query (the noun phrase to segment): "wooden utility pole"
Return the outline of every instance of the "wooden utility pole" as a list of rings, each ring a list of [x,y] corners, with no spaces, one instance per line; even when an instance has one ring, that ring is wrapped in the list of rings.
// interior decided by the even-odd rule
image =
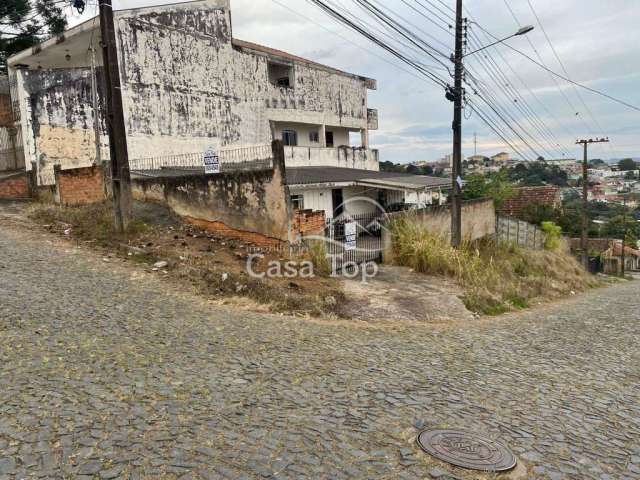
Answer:
[[[453,138],[452,184],[451,225],[451,243],[453,247],[459,247],[462,242],[462,223],[461,219],[462,193],[462,110],[464,93],[462,85],[464,69],[463,64],[463,40],[464,34],[463,9],[462,0],[456,0],[456,21],[455,44],[455,52],[453,58],[455,66],[454,77],[454,85],[452,94],[454,103]]]
[[[119,73],[112,4],[110,0],[100,0],[99,7],[101,32],[106,89],[107,120],[111,162],[112,186],[116,230],[123,233],[131,219],[132,209],[132,202],[129,166],[121,89]]]
[[[585,269],[589,270],[588,247],[588,230],[589,226],[588,211],[588,145],[595,143],[609,143],[609,138],[603,138],[601,139],[578,140],[575,144],[582,145],[584,149],[583,168],[583,196],[582,200],[583,205],[582,212],[582,234],[581,239],[582,261]]]

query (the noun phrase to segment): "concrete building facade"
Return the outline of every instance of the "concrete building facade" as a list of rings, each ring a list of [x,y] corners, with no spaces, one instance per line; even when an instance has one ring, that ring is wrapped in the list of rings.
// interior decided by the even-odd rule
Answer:
[[[376,88],[375,80],[341,71],[263,46],[235,39],[232,32],[230,0],[206,0],[114,12],[129,156],[132,160],[201,152],[210,147],[220,150],[242,146],[263,145],[280,138],[292,150],[291,161],[297,166],[304,165],[305,152],[314,149],[313,157],[336,166],[346,166],[347,160],[356,168],[377,169],[377,152],[369,149],[369,130],[377,127],[377,112],[368,108],[367,91]],[[19,110],[15,126],[21,129],[27,167],[34,161],[43,177],[58,163],[62,169],[89,165],[108,156],[99,22],[91,20],[9,59],[10,74],[16,86],[14,94]],[[339,148],[350,151],[340,156]]]

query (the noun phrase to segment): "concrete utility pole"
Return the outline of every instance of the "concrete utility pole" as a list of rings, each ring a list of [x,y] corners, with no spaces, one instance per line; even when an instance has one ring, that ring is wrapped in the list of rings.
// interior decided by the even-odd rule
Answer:
[[[609,139],[602,138],[600,139],[578,140],[576,144],[583,145],[584,149],[583,168],[583,190],[582,227],[581,245],[582,255],[582,262],[586,270],[589,270],[588,247],[588,229],[589,225],[588,214],[588,145],[594,143],[608,143]]]
[[[533,26],[523,26],[515,33],[476,50],[465,54],[464,50],[468,25],[468,20],[463,17],[463,0],[456,0],[456,18],[455,51],[450,60],[455,64],[453,87],[448,86],[446,90],[446,98],[454,103],[453,140],[452,185],[451,228],[451,245],[456,248],[462,244],[462,229],[461,214],[463,177],[462,164],[462,111],[465,92],[462,86],[464,75],[464,68],[463,59],[467,56],[472,55],[516,36],[525,35],[533,30]]]
[[[99,9],[106,89],[107,119],[111,161],[112,187],[116,229],[120,232],[124,232],[131,218],[132,212],[132,202],[127,144],[118,64],[112,4],[110,0],[100,0]]]
[[[456,248],[460,246],[462,242],[462,227],[461,216],[462,194],[462,110],[464,93],[462,85],[464,71],[463,60],[463,42],[464,32],[463,9],[462,0],[456,0],[456,21],[455,44],[455,52],[453,56],[453,60],[455,65],[454,76],[454,85],[453,92],[447,92],[453,95],[454,106],[453,135],[452,189],[451,220],[451,245]]]
[[[626,270],[625,263],[626,258],[625,251],[625,245],[627,233],[627,197],[626,193],[623,193],[623,231],[622,250],[621,255],[622,263],[621,270],[622,278],[625,279],[625,268]]]

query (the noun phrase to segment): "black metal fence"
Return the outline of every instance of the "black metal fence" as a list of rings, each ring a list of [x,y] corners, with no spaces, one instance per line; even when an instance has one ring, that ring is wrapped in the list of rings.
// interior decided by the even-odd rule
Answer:
[[[338,270],[371,261],[377,262],[382,260],[383,247],[382,238],[382,230],[384,226],[385,215],[381,211],[356,215],[350,215],[344,214],[336,218],[327,219],[325,234],[327,246],[327,253],[332,261],[332,265]]]

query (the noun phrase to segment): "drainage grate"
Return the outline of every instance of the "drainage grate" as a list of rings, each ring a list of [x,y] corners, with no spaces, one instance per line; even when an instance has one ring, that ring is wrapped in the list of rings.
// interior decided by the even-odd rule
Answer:
[[[468,469],[490,472],[500,472],[513,469],[517,463],[516,456],[506,447],[499,443],[481,437],[473,433],[453,430],[428,430],[421,433],[418,437],[417,442],[421,449],[436,458],[456,466]]]

